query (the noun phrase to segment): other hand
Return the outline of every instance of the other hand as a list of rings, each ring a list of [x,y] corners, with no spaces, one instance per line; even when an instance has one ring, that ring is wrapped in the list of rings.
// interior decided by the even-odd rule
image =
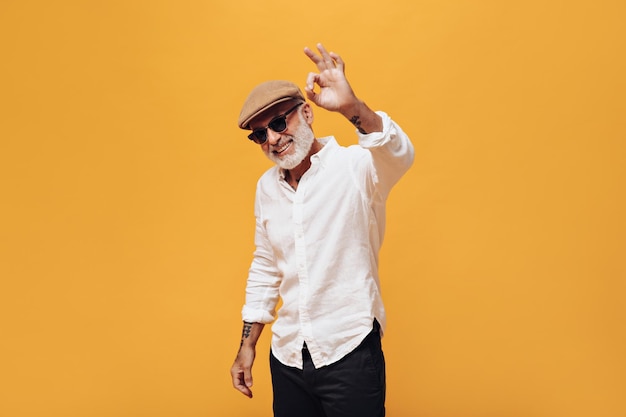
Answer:
[[[231,368],[231,374],[233,387],[248,397],[252,398],[252,392],[250,388],[253,384],[253,380],[251,371],[255,356],[255,349],[250,347],[242,346],[238,353],[236,358]]]

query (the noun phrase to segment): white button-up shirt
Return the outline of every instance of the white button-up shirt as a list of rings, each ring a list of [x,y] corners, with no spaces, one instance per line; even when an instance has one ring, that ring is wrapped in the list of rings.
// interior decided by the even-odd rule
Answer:
[[[273,335],[271,345],[273,355],[284,365],[302,368],[302,348],[305,341],[316,368],[332,364],[354,350],[371,330],[375,317],[384,329],[386,323],[378,273],[378,257],[385,229],[385,202],[392,187],[411,166],[414,156],[414,149],[405,133],[384,112],[377,112],[383,118],[383,131],[364,135],[359,133],[359,145],[341,147],[333,137],[319,139],[325,146],[311,158],[311,166],[302,177],[295,192],[286,182],[283,171],[276,166],[268,170],[258,181],[255,202],[256,229],[254,258],[250,267],[242,316],[245,322],[271,323],[277,317],[272,327]],[[279,297],[283,304],[276,313]]]

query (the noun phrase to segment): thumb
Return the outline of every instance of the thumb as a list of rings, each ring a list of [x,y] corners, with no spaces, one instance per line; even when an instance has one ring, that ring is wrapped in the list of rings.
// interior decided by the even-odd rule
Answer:
[[[246,386],[248,387],[252,387],[253,385],[253,380],[251,370],[251,368],[246,368],[243,370],[244,376],[244,381]]]
[[[312,101],[316,103],[317,94],[315,93],[314,89],[317,82],[319,78],[319,75],[315,73],[312,72],[308,74],[305,87],[305,92],[308,98]]]

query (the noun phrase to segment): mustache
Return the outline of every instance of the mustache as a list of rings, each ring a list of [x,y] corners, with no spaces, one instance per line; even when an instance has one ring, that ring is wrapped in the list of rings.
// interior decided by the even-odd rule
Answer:
[[[280,139],[276,144],[272,145],[270,145],[270,150],[274,150],[279,149],[286,145],[289,142],[295,140],[295,137],[291,135],[282,135]]]

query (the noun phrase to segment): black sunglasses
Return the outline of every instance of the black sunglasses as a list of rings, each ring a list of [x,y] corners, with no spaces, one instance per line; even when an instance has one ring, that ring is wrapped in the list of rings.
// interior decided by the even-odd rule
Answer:
[[[287,126],[286,117],[291,113],[297,108],[305,102],[301,102],[296,105],[283,114],[278,116],[274,118],[268,123],[267,127],[263,128],[254,129],[251,134],[248,135],[248,138],[258,144],[264,144],[267,140],[267,130],[268,128],[272,130],[277,133],[280,133],[286,130]]]

